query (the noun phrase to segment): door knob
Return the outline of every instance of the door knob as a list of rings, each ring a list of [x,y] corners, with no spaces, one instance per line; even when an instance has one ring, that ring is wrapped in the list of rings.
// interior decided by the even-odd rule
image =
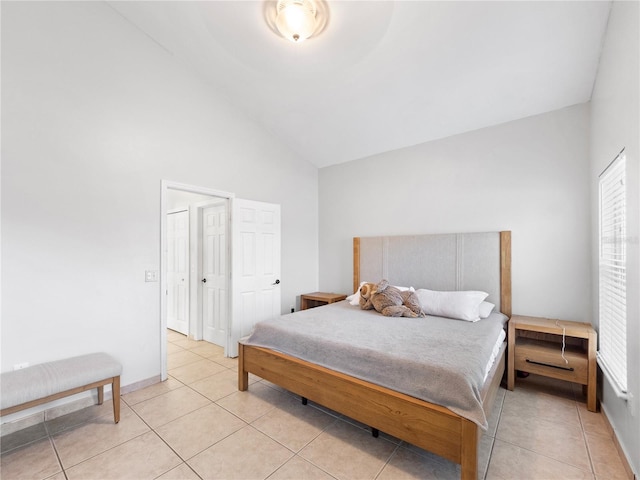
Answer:
[[[280,280],[278,279],[276,279],[274,283],[271,285],[276,285],[280,284]]]
[[[206,283],[207,281],[206,277],[205,279],[204,277],[202,280],[203,283]]]

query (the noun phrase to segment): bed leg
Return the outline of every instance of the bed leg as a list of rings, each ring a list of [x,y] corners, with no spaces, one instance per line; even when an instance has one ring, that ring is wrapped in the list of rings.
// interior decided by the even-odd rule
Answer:
[[[374,438],[378,438],[379,436],[379,430],[375,428],[371,427],[371,431],[372,435]]]
[[[301,397],[301,401],[302,405],[307,405],[308,403],[308,399],[305,397]]]
[[[478,458],[479,438],[480,432],[478,426],[473,422],[462,418],[462,430],[461,434],[462,438],[461,447],[461,480],[477,480],[478,470]]]
[[[238,391],[244,391],[248,390],[248,373],[244,367],[244,345],[239,344],[238,367]]]

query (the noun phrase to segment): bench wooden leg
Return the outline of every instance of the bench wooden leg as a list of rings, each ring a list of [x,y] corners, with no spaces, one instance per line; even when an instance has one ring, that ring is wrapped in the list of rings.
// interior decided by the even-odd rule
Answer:
[[[102,385],[97,387],[98,399],[98,405],[102,405],[103,404],[104,396],[104,386]]]
[[[114,422],[119,424],[120,418],[120,376],[116,376],[118,377],[113,377],[112,388],[113,405],[114,417]]]

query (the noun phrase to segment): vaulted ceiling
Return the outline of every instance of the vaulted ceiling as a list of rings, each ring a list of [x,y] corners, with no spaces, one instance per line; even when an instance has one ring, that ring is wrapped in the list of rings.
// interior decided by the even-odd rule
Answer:
[[[301,156],[319,167],[340,163],[589,101],[591,97],[610,6],[609,1],[326,1],[330,20],[321,34],[297,45],[277,36],[265,21],[276,2],[236,1],[113,1],[108,4],[207,81],[221,94]]]

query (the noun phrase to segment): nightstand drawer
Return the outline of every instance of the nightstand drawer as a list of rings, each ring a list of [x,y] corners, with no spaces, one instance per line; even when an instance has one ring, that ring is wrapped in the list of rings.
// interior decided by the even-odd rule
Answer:
[[[582,350],[567,345],[564,355],[568,363],[562,358],[562,344],[545,342],[532,339],[520,338],[516,341],[514,363],[515,369],[527,372],[569,381],[585,385],[588,383],[588,359]]]

